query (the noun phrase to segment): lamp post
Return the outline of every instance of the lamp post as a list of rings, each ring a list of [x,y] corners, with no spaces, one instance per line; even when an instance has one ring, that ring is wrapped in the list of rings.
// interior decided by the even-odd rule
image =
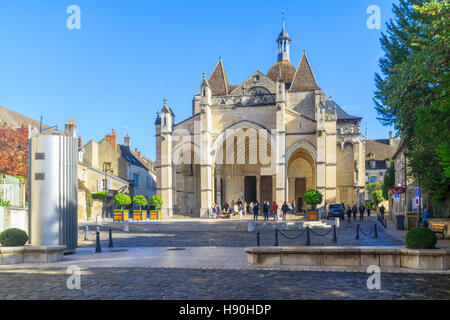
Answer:
[[[104,219],[105,218],[106,204],[107,190],[108,192],[107,183],[107,173],[109,173],[113,174],[113,169],[109,169],[104,166],[104,168],[103,170],[105,174],[104,185],[104,191],[103,208],[102,212],[103,211],[102,215]]]

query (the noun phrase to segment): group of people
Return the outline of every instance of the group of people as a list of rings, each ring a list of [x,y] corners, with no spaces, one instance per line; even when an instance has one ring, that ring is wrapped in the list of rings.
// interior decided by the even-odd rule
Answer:
[[[348,222],[350,222],[352,215],[354,220],[357,220],[357,215],[359,210],[359,220],[362,221],[364,220],[364,215],[367,210],[367,214],[369,218],[371,214],[371,208],[369,207],[366,208],[362,203],[359,207],[355,204],[354,203],[353,207],[347,206],[346,212],[348,220]],[[380,208],[381,218],[384,219],[385,212],[386,210],[383,204]],[[344,208],[345,208],[345,204],[342,204]]]
[[[239,200],[235,202],[233,200],[230,206],[227,202],[221,207],[216,203],[213,204],[212,209],[212,216],[214,219],[221,218],[228,218],[232,216],[239,215],[242,217],[243,214],[253,214],[253,219],[257,222],[259,215],[260,211],[262,210],[264,217],[264,221],[269,221],[269,215],[273,215],[274,220],[278,220],[278,211],[279,207],[276,201],[274,201],[271,206],[269,201],[264,201],[261,206],[258,201],[246,203]],[[285,201],[281,208],[280,207],[281,212],[280,217],[284,220],[286,220],[288,214],[296,212],[296,205],[294,200],[290,205]]]

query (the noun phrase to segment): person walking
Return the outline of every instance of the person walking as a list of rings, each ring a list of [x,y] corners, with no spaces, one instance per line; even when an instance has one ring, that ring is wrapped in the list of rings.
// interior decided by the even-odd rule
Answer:
[[[274,220],[275,222],[278,218],[278,203],[277,205],[276,201],[274,201],[272,207],[272,211],[274,216]]]
[[[351,220],[352,210],[350,206],[347,206],[347,214],[348,222],[349,224]]]
[[[217,212],[218,208],[216,204],[214,202],[212,209],[212,215],[213,219],[217,219]]]
[[[364,221],[363,220],[365,209],[365,207],[362,203],[359,208],[360,217],[360,221]]]
[[[289,212],[289,207],[286,201],[285,201],[281,209],[283,216],[283,221],[286,221],[286,217],[288,210]]]
[[[292,214],[295,214],[296,212],[296,208],[297,210],[295,200],[293,200],[291,204]]]
[[[256,201],[253,206],[253,209],[254,221],[258,221],[259,205],[258,201]]]
[[[429,227],[428,219],[430,218],[430,214],[428,208],[425,208],[425,209],[422,216],[422,222],[424,227],[427,228]]]
[[[367,207],[367,212],[368,218],[370,218],[371,210],[370,206]]]
[[[383,204],[380,209],[381,217],[382,220],[384,220],[385,210],[385,208]]]
[[[354,204],[353,208],[352,206],[353,219],[356,220],[357,218],[357,211],[358,209],[356,204]]]
[[[269,212],[270,208],[269,203],[270,202],[266,201],[265,200],[263,208],[264,218],[265,221],[269,221]]]

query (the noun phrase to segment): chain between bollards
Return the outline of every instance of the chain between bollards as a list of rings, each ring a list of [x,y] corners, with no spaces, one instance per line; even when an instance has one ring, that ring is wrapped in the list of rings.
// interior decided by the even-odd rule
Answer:
[[[275,232],[275,246],[278,247],[279,246],[278,237],[278,229],[276,229]]]
[[[260,244],[260,232],[258,232],[256,233],[257,237],[257,245],[259,248]]]
[[[310,239],[310,228],[311,227],[307,226],[306,231],[307,232],[306,241],[305,245],[308,246],[311,244]]]
[[[109,248],[113,248],[114,247],[112,239],[112,231],[113,230],[109,229],[109,239],[108,246]]]
[[[357,224],[357,231],[355,239],[358,240],[360,239],[359,232],[359,224]]]
[[[331,241],[336,242],[337,242],[336,227],[336,225],[334,225],[333,228],[333,240]]]
[[[100,242],[100,233],[99,228],[97,228],[96,235],[96,244],[95,253],[99,253],[102,252]]]

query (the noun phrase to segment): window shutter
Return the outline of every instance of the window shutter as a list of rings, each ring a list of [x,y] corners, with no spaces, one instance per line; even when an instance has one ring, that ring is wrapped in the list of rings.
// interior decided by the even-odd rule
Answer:
[[[103,191],[102,190],[102,179],[98,179],[97,182],[97,192]]]

